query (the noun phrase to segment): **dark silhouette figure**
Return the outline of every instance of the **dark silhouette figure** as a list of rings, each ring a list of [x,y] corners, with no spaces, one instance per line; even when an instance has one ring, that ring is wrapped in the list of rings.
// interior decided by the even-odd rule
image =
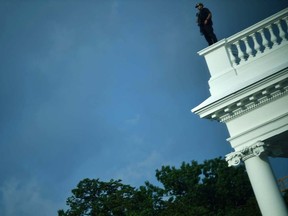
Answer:
[[[212,14],[208,8],[205,8],[203,4],[201,3],[197,3],[195,7],[196,8],[198,9],[198,13],[196,14],[198,26],[200,27],[200,31],[204,36],[209,45],[211,45],[217,42],[217,38],[215,34],[214,34],[212,18]]]

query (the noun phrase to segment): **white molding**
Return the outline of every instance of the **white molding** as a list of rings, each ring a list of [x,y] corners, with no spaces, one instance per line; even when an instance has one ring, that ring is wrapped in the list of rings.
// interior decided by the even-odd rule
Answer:
[[[285,95],[288,93],[288,78],[284,80],[269,86],[269,88],[264,88],[242,99],[235,102],[229,106],[221,110],[219,110],[217,114],[223,113],[223,114],[219,116],[218,121],[222,122],[226,122],[230,120],[246,113],[254,109],[264,105]],[[213,118],[214,113],[211,117]]]
[[[201,104],[197,107],[191,110],[202,118],[213,119],[222,122],[226,122],[245,113],[249,111],[281,97],[288,93],[288,68],[286,68],[283,70],[256,82],[255,83],[224,97],[215,100],[202,107]],[[267,94],[262,94],[265,90]],[[263,97],[259,96],[263,95]]]
[[[288,131],[288,113],[284,114],[276,117],[256,126],[255,127],[244,130],[240,133],[233,135],[229,138],[227,140],[235,150],[238,150],[246,146],[250,146],[258,140],[265,140],[278,134],[280,134],[286,131]]]

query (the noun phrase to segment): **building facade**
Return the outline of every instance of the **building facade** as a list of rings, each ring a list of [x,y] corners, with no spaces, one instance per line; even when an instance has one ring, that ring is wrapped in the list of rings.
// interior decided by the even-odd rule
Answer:
[[[284,216],[288,215],[286,207],[269,163],[268,157],[288,157],[288,29],[288,8],[287,8],[236,34],[202,50],[197,53],[205,58],[210,74],[209,84],[211,96],[191,111],[203,118],[215,120],[226,124],[230,136],[228,140],[235,151],[225,156],[229,166],[235,166],[244,162],[262,215],[271,216]]]

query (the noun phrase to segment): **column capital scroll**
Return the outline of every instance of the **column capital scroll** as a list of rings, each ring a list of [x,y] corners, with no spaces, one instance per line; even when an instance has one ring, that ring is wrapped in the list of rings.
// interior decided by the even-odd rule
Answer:
[[[241,162],[253,157],[257,156],[258,158],[266,149],[266,144],[263,142],[260,141],[248,147],[243,148],[242,150],[233,152],[226,155],[226,158],[225,158],[228,163],[228,166],[236,166],[240,164]]]
[[[229,168],[231,166],[236,166],[240,164],[241,163],[241,159],[242,159],[244,155],[240,152],[239,151],[237,152],[233,152],[229,154],[226,155],[226,158],[225,158],[228,163]]]

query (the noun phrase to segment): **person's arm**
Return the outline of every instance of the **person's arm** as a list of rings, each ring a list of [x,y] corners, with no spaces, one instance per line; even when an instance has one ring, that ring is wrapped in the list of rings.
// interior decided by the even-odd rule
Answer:
[[[212,17],[211,13],[212,12],[210,12],[207,17],[205,21],[204,22],[205,26],[208,22],[210,18],[211,20],[211,15]]]

